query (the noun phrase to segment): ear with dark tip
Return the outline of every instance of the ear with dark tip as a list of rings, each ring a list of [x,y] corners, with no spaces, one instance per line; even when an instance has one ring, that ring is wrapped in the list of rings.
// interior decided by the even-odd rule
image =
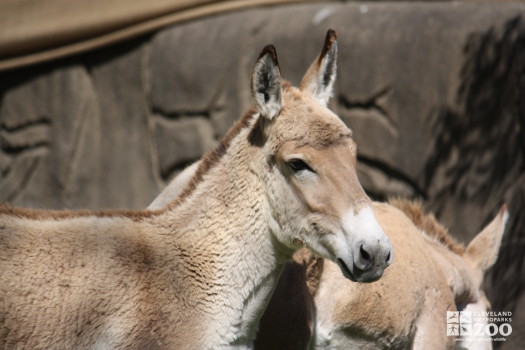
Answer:
[[[469,258],[481,272],[484,272],[494,264],[497,258],[506,224],[509,216],[506,203],[504,204],[496,216],[468,245],[465,252],[465,256]]]
[[[283,106],[281,80],[280,70],[275,49],[272,45],[268,45],[263,50],[256,62],[252,75],[251,84],[251,89],[252,95],[255,101],[256,108],[261,115],[269,120],[271,120],[279,114]]]
[[[321,105],[326,106],[333,93],[333,87],[335,82],[336,74],[337,46],[337,36],[336,32],[332,30],[328,30],[322,50],[319,56],[311,65],[304,76],[300,85],[300,90],[309,92]]]

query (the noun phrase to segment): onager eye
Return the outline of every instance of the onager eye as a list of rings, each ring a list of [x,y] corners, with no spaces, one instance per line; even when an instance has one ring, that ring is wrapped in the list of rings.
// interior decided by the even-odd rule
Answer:
[[[294,173],[297,173],[301,171],[306,170],[315,173],[307,163],[300,159],[292,159],[286,163],[288,164],[288,165]]]

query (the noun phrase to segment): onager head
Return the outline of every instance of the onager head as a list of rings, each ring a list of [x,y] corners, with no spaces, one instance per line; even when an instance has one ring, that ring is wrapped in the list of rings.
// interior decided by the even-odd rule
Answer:
[[[320,255],[337,263],[346,277],[354,281],[369,282],[381,277],[385,268],[393,261],[392,248],[389,240],[379,225],[370,206],[370,201],[359,183],[356,172],[356,146],[350,129],[333,113],[326,106],[331,95],[335,79],[337,49],[336,32],[329,30],[321,54],[312,64],[303,78],[298,89],[286,82],[282,82],[276,52],[273,46],[266,46],[256,63],[252,77],[252,94],[260,117],[250,136],[253,144],[262,148],[262,173],[267,193],[273,233],[278,241],[293,249],[305,245]]]
[[[490,309],[490,304],[483,293],[482,286],[484,274],[495,262],[498,256],[505,227],[509,216],[506,203],[501,207],[498,213],[488,225],[472,239],[466,247],[457,243],[443,226],[436,222],[433,215],[423,215],[418,203],[396,201],[395,203],[413,221],[415,225],[426,233],[425,237],[429,237],[438,244],[431,250],[431,254],[443,273],[451,298],[454,302],[455,307],[460,311],[467,307],[472,308],[474,304],[485,309]]]
[[[461,341],[452,343],[452,338],[446,335],[444,328],[447,322],[445,311],[469,311],[482,312],[490,309],[490,304],[483,291],[482,284],[485,272],[496,262],[508,216],[507,206],[503,205],[492,221],[465,246],[456,242],[444,227],[438,223],[432,214],[424,214],[420,203],[403,200],[397,200],[392,203],[409,217],[413,224],[423,233],[419,237],[424,244],[420,250],[425,252],[418,256],[414,248],[406,244],[407,229],[398,233],[388,230],[394,244],[401,249],[396,262],[383,281],[388,290],[393,291],[392,285],[398,281],[401,276],[407,276],[411,267],[409,261],[418,259],[421,263],[416,273],[421,277],[413,277],[418,283],[403,289],[403,293],[407,293],[407,288],[424,300],[424,311],[422,312],[410,305],[417,305],[413,298],[404,304],[405,309],[413,308],[413,319],[406,319],[406,324],[414,324],[415,315],[432,315],[428,317],[419,317],[415,340],[425,344],[433,343],[443,345],[448,344],[448,349],[458,345],[470,349],[491,349],[491,342],[478,335],[466,336],[462,334]],[[439,292],[431,297],[423,297],[422,286],[432,287]],[[395,298],[396,305],[402,304],[399,298]],[[414,236],[410,241],[417,241]],[[432,276],[428,279],[424,274]]]

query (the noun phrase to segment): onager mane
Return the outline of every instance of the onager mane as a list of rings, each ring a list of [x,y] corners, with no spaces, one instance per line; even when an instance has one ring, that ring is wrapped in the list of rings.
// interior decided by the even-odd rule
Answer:
[[[465,251],[465,246],[453,238],[446,227],[439,223],[433,214],[427,214],[424,209],[421,201],[407,199],[405,198],[397,198],[393,199],[389,199],[389,203],[403,212],[412,222],[415,226],[430,237],[435,239],[451,251],[459,255],[463,254]]]
[[[13,207],[8,204],[2,203],[0,206],[0,215],[6,215],[14,217],[36,220],[61,220],[85,217],[95,217],[102,218],[119,217],[131,219],[133,221],[137,221],[157,215],[165,210],[152,210],[148,211],[144,210],[58,210],[38,209],[18,207]]]
[[[165,210],[180,205],[197,187],[200,182],[202,182],[204,175],[210,171],[221,159],[226,153],[232,141],[241,131],[249,126],[252,119],[256,114],[258,112],[252,107],[245,113],[241,119],[237,120],[229,130],[227,134],[221,139],[218,146],[213,150],[204,155],[195,173],[189,182],[184,188],[179,196],[169,204]]]

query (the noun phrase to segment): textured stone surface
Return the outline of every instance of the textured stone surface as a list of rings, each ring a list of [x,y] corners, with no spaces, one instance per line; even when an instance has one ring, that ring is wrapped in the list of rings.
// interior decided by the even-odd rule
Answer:
[[[511,218],[500,256],[486,285],[496,311],[515,311],[514,333],[501,348],[512,349],[521,346],[518,325],[524,325],[525,223],[522,213],[525,208],[525,47],[524,4],[514,3],[325,3],[264,8],[228,13],[172,26],[152,35],[64,61],[0,74],[0,199],[22,206],[56,208],[146,207],[172,175],[215,145],[218,139],[251,104],[249,84],[252,65],[263,46],[272,42],[277,48],[283,75],[296,85],[309,64],[318,53],[327,27],[339,33],[338,79],[331,107],[353,129],[359,148],[359,178],[373,198],[383,199],[394,194],[418,197],[463,241],[470,240],[506,200],[510,204]]]
[[[71,66],[54,71],[22,84],[8,91],[4,96],[0,110],[2,130],[0,134],[2,139],[2,150],[11,162],[5,171],[8,175],[6,181],[2,180],[2,185],[11,188],[1,194],[3,200],[11,201],[16,204],[55,208],[76,207],[76,174],[83,169],[75,166],[79,158],[96,156],[101,152],[82,152],[79,146],[85,139],[85,127],[97,127],[92,125],[99,117],[89,76],[83,66]],[[90,176],[86,190],[86,194],[99,192],[97,185]],[[87,166],[92,168],[92,173],[97,175],[101,172],[88,162]]]
[[[124,207],[139,208],[143,206],[144,196],[158,191],[157,177],[157,170],[152,167],[154,163],[152,129],[148,104],[146,98],[146,81],[144,76],[146,48],[142,45],[124,47],[125,51],[119,53],[116,58],[113,53],[102,54],[97,55],[96,60],[90,62],[90,68],[94,87],[97,93],[98,107],[101,114],[99,153],[104,155],[99,159],[102,173],[97,180],[99,188],[107,192],[121,187],[124,178],[126,182],[126,189],[112,195],[112,200],[101,205],[108,205],[114,207]]]
[[[213,150],[218,143],[214,139],[214,132],[209,121],[203,117],[192,116],[194,117],[185,117],[174,120],[167,120],[166,118],[158,117],[155,124],[155,137],[158,154],[159,164],[161,176],[166,180],[170,175],[173,170],[182,168],[197,160],[206,152]]]

